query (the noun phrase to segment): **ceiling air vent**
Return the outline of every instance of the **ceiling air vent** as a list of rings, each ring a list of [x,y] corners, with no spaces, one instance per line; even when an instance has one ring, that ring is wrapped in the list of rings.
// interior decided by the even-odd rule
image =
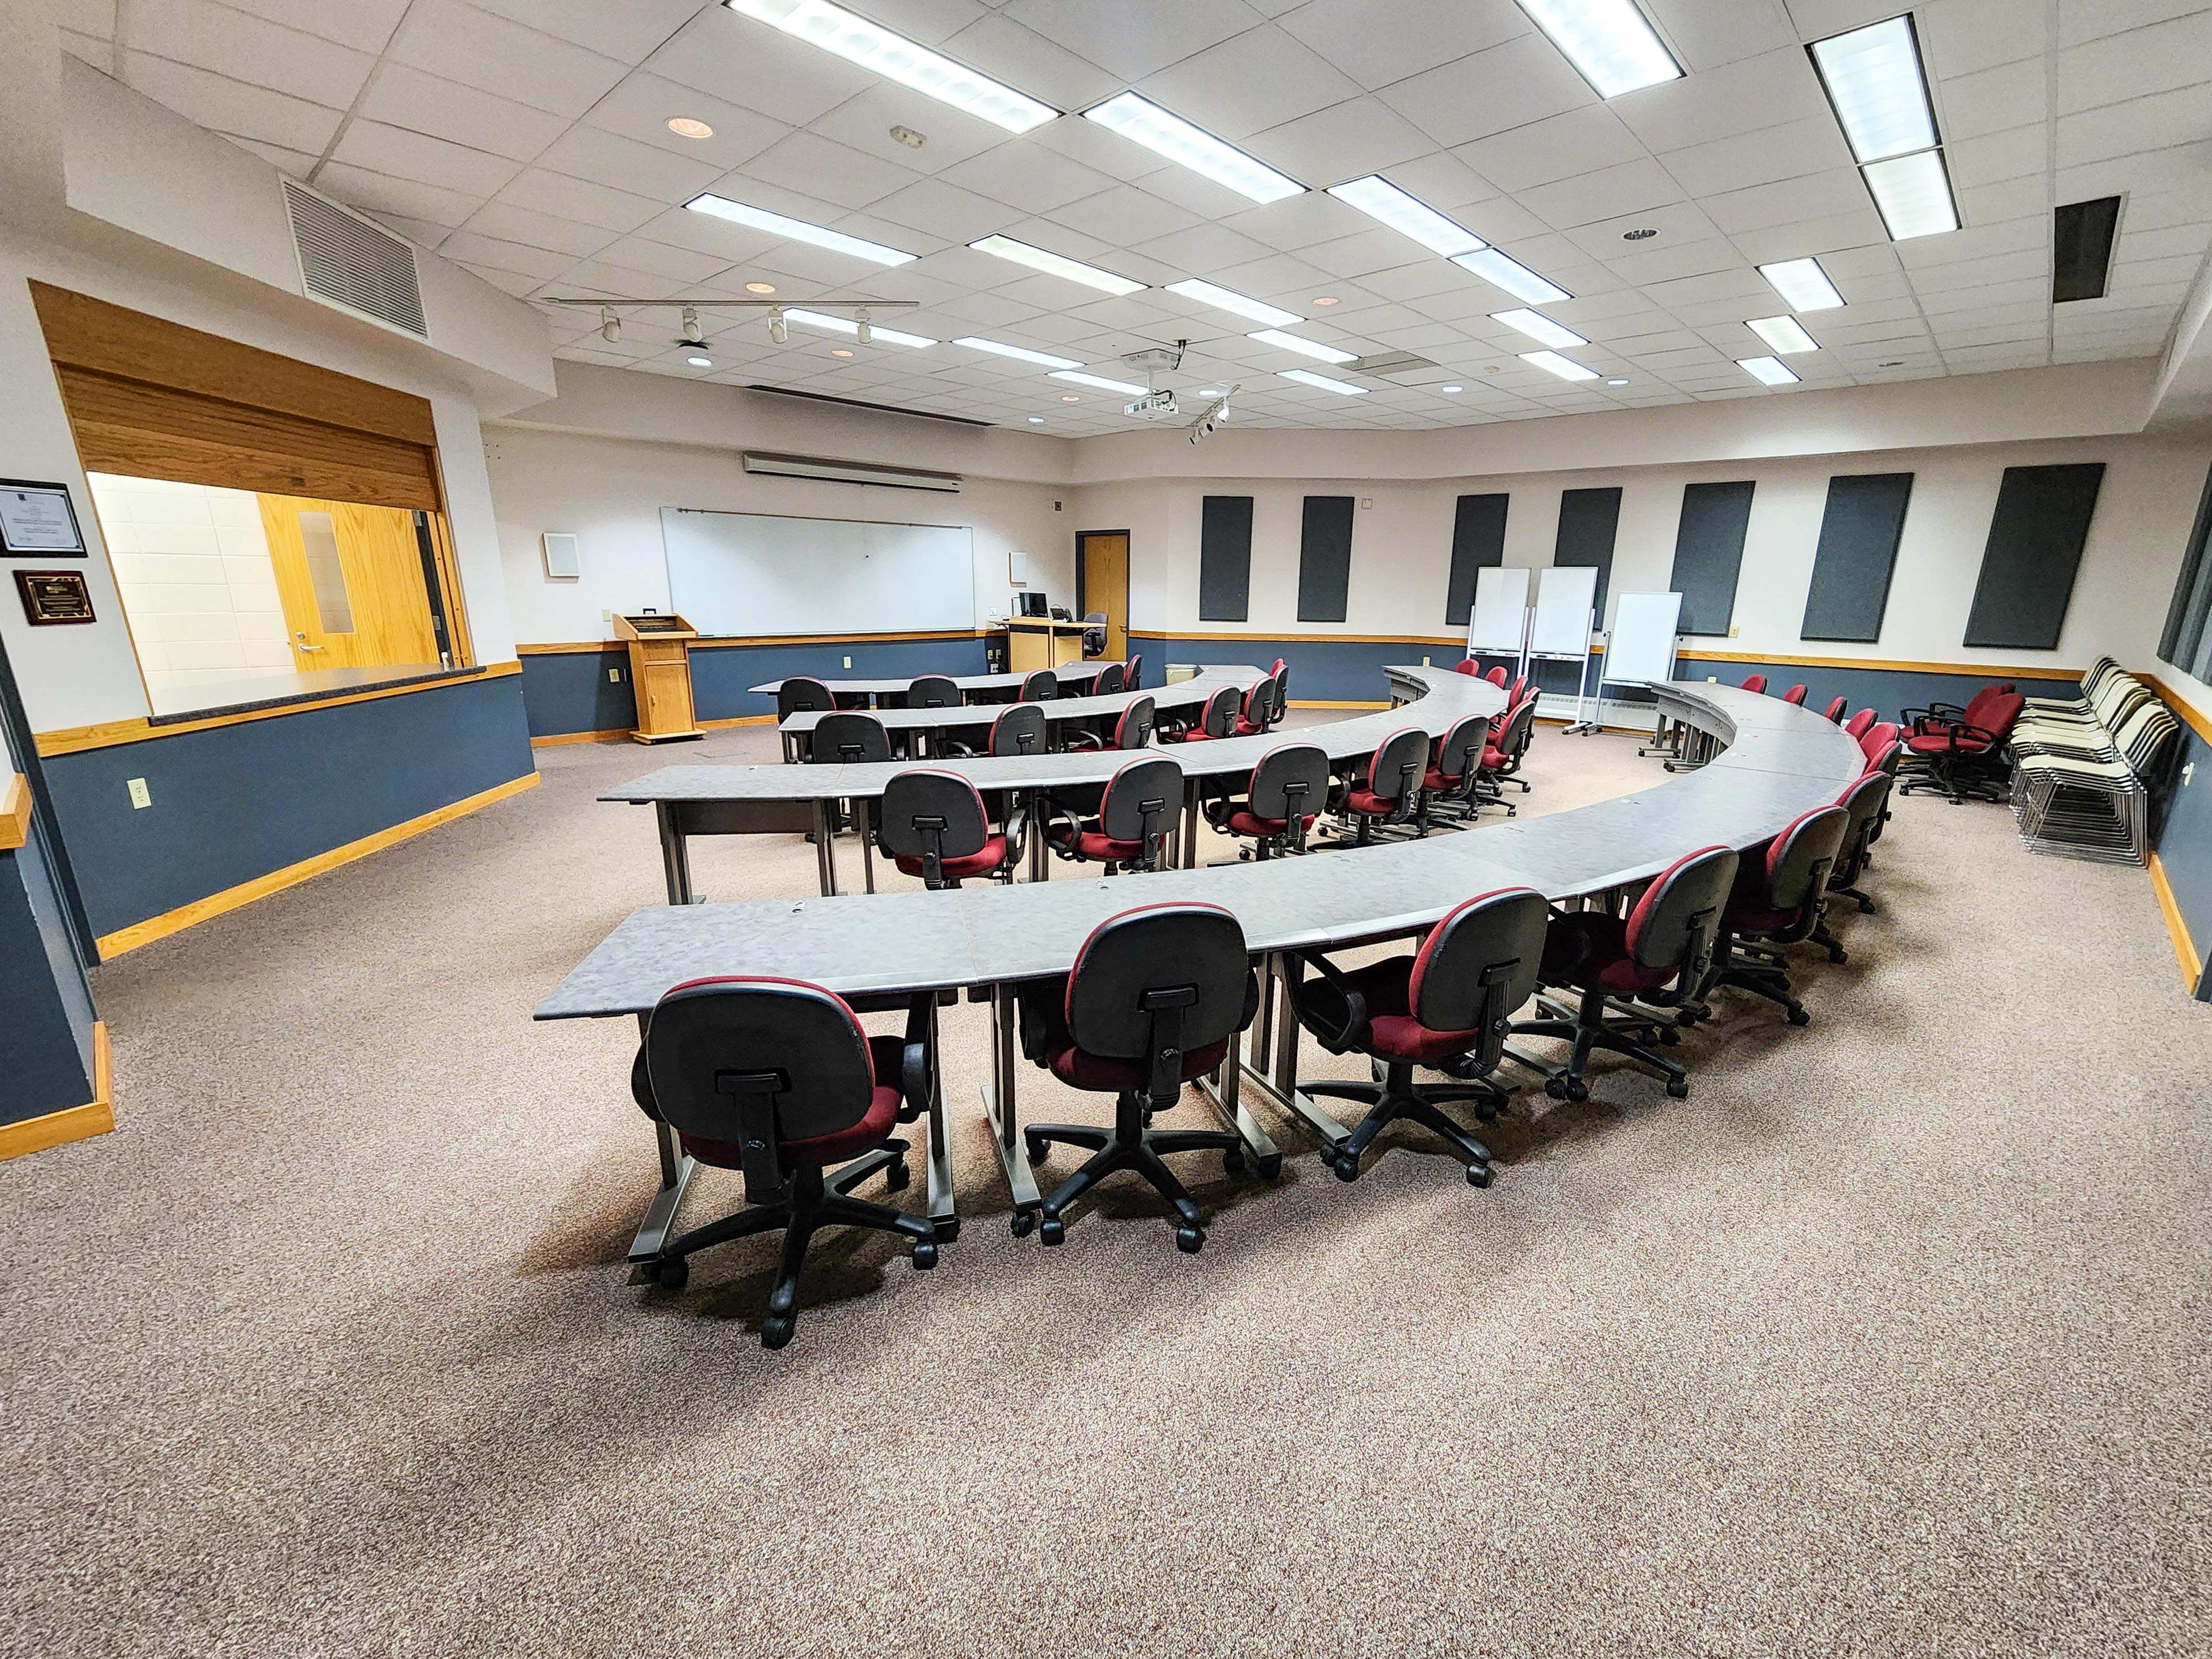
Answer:
[[[409,244],[362,216],[287,179],[283,185],[305,293],[341,309],[423,339],[428,338],[414,251]]]
[[[2062,303],[2102,298],[2106,294],[2112,250],[2121,205],[2120,197],[2111,197],[2057,206],[2054,213],[2052,302]]]
[[[957,474],[876,464],[851,462],[834,459],[747,451],[742,453],[742,465],[746,473],[796,477],[956,493],[961,489],[962,477]]]
[[[1432,361],[1412,352],[1400,350],[1362,357],[1343,366],[1346,369],[1356,374],[1376,376],[1389,376],[1437,368]]]

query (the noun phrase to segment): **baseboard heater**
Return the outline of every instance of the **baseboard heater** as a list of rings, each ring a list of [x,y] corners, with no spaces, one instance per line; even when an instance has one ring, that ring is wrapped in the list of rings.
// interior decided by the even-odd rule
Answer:
[[[881,465],[857,463],[832,459],[748,451],[742,453],[742,465],[747,473],[806,478],[957,494],[962,486],[962,475]]]

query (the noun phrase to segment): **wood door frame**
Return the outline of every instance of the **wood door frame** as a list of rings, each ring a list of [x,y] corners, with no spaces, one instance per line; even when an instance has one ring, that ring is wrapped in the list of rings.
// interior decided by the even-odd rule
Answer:
[[[1085,543],[1093,537],[1121,537],[1124,542],[1122,593],[1121,599],[1121,623],[1126,645],[1130,632],[1129,602],[1130,566],[1133,553],[1133,540],[1129,529],[1103,528],[1075,532],[1075,614],[1079,620],[1091,608],[1085,591],[1086,580]]]

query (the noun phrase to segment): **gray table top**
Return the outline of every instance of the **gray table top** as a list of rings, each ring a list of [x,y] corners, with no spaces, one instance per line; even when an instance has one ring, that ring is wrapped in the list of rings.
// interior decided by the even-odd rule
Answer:
[[[1157,688],[1077,697],[1060,697],[1037,703],[1048,726],[1116,715],[1139,697],[1153,697],[1157,709],[1180,709],[1201,706],[1223,685],[1233,686],[1241,691],[1264,678],[1264,671],[1247,665],[1206,667],[1192,678]],[[888,708],[867,710],[890,731],[927,731],[954,726],[989,726],[1009,704],[979,704],[952,708]],[[784,733],[809,733],[826,715],[825,711],[804,711],[789,715],[778,724]]]
[[[1742,849],[1765,841],[1802,812],[1829,802],[1859,775],[1864,761],[1856,741],[1815,714],[1735,688],[1676,683],[1669,700],[1737,734],[1735,744],[1704,767],[1625,797],[1543,817],[1510,821],[1419,841],[1222,867],[1002,886],[639,909],[619,926],[538,1007],[538,1018],[602,1017],[647,1012],[672,985],[704,975],[763,974],[794,976],[853,994],[996,983],[1065,973],[1092,926],[1132,903],[1203,898],[1236,913],[1254,952],[1360,943],[1419,932],[1465,898],[1500,887],[1528,884],[1556,901],[1607,890],[1652,876],[1683,854],[1715,843]],[[1437,672],[1422,704],[1444,699],[1475,681]],[[1770,739],[1775,763],[1759,763],[1758,739]]]
[[[810,803],[819,800],[879,798],[890,778],[917,763],[955,772],[987,791],[1102,784],[1138,752],[1107,750],[1000,757],[985,757],[849,764],[696,765],[665,768],[601,794],[600,800],[632,804],[669,802]],[[1174,760],[1187,778],[1247,778],[1266,752],[1285,743],[1316,743],[1334,761],[1370,755],[1386,737],[1406,726],[1420,726],[1437,738],[1469,713],[1490,717],[1503,710],[1505,694],[1486,682],[1441,669],[1393,666],[1385,672],[1414,702],[1401,707],[1290,732],[1150,747],[1140,753]],[[1259,676],[1261,671],[1249,667],[1211,672]]]
[[[896,678],[826,678],[820,680],[835,694],[845,696],[878,696],[906,692],[915,676]],[[1029,677],[1025,672],[950,677],[963,691],[1018,690]],[[1097,659],[1060,665],[1053,671],[1062,683],[1088,681],[1119,659]],[[753,694],[775,695],[786,681],[779,679],[746,688]]]

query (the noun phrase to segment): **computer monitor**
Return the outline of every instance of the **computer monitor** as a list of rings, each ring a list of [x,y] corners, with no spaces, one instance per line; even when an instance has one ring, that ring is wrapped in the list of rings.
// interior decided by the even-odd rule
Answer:
[[[1046,592],[1024,591],[1017,595],[1019,604],[1018,615],[1026,617],[1048,617],[1049,613],[1048,596]]]

